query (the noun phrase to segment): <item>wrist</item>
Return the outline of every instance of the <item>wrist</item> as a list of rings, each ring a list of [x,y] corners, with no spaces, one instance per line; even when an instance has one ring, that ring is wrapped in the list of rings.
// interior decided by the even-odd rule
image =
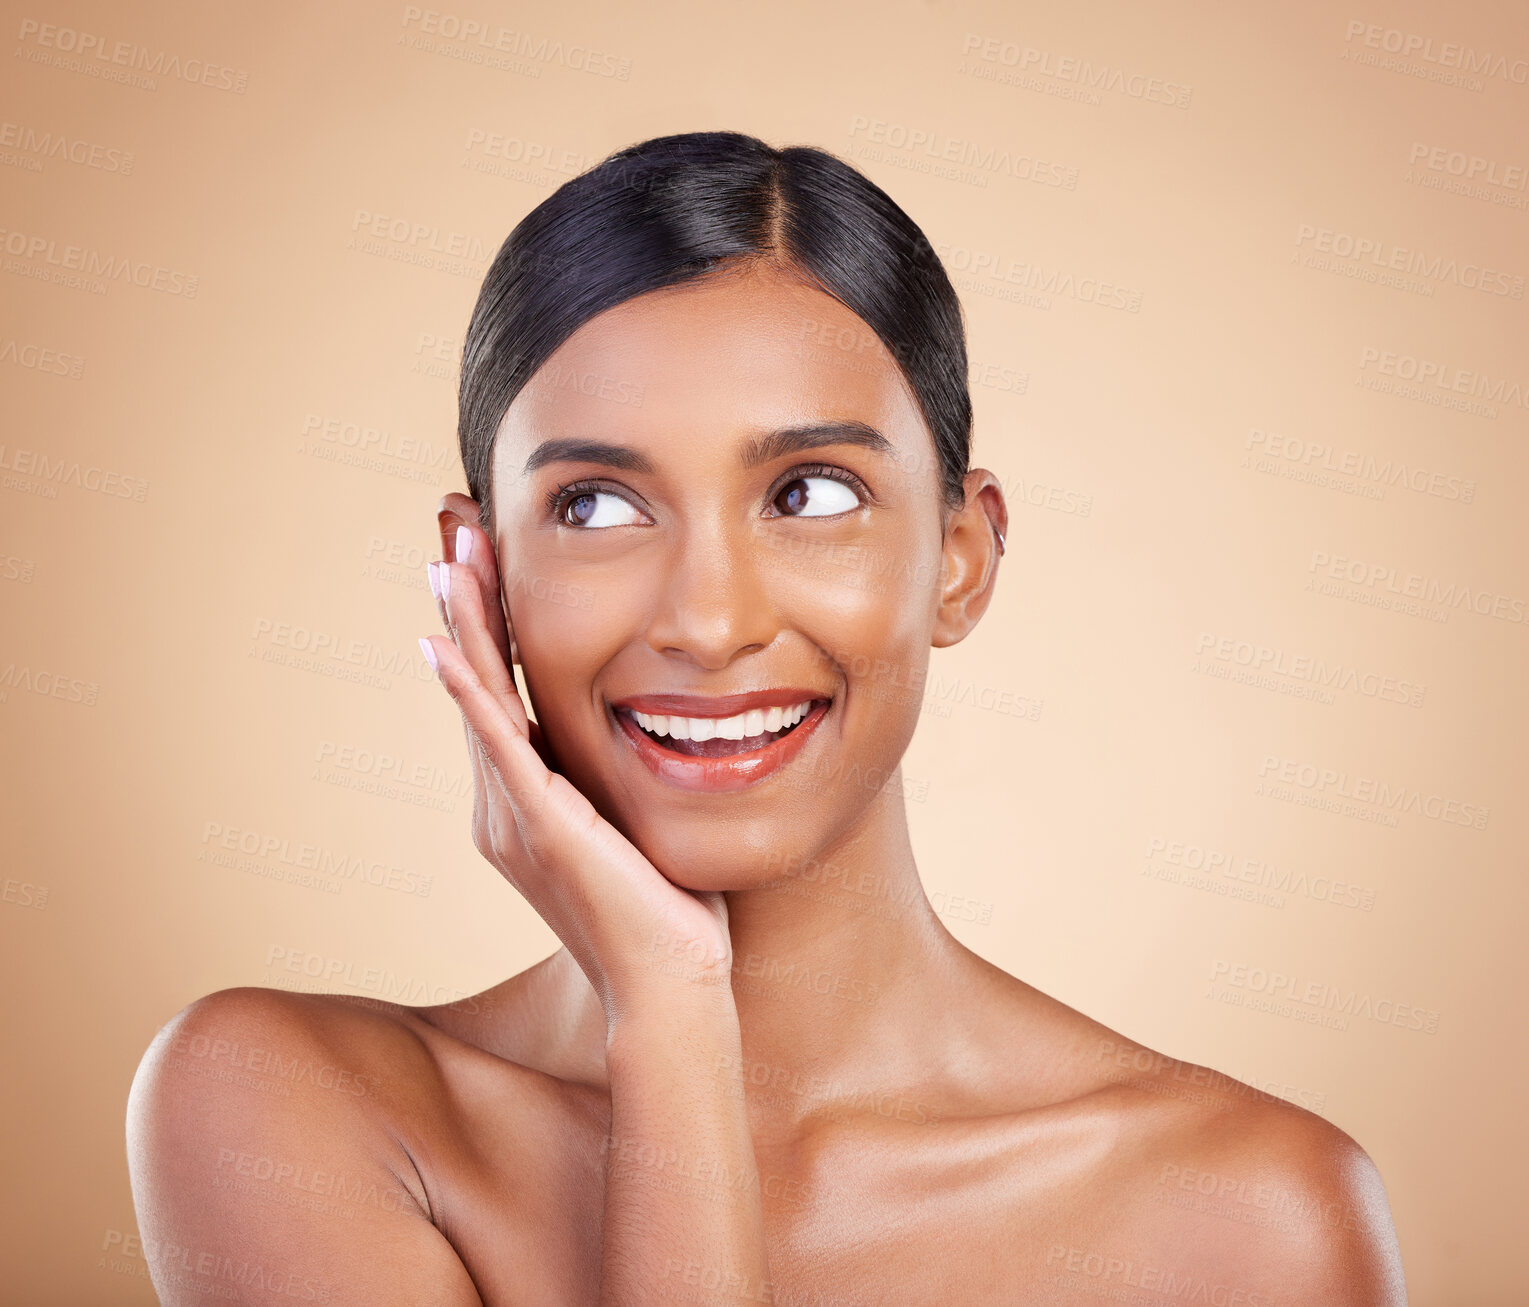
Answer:
[[[739,1041],[739,1022],[729,974],[719,977],[668,979],[662,984],[652,983],[627,988],[606,1005],[607,1052],[658,1047],[673,1049],[681,1046],[697,1048],[733,1047]]]
[[[681,1019],[704,1019],[730,1011],[736,1016],[732,990],[732,955],[730,945],[709,945],[701,941],[656,933],[645,951],[628,957],[620,967],[607,970],[601,992],[608,1027],[619,1023],[663,1023],[673,1011],[683,1014]]]

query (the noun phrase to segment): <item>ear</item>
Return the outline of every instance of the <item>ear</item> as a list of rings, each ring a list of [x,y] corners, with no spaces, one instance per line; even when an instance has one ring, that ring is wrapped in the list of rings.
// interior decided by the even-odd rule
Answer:
[[[437,513],[442,545],[442,558],[452,562],[456,561],[455,543],[457,527],[462,524],[482,529],[481,508],[477,501],[463,493],[452,491],[445,494],[439,502]]]
[[[986,469],[970,470],[963,479],[965,498],[963,506],[951,514],[945,529],[942,560],[942,583],[931,646],[938,648],[958,643],[975,627],[992,599],[1002,547],[999,539],[1008,535],[1007,507],[998,479]]]

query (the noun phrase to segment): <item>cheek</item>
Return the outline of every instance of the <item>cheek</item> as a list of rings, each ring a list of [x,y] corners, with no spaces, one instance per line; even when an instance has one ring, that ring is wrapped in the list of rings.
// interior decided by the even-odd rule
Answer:
[[[824,682],[841,681],[846,689],[840,729],[869,763],[890,768],[901,757],[917,726],[924,693],[937,604],[939,555],[930,550],[921,557],[862,548],[852,551],[818,550],[788,566],[776,565],[770,585],[783,620],[812,644]]]
[[[600,606],[598,589],[569,568],[556,566],[554,559],[542,560],[522,555],[523,560],[501,573],[502,596],[507,614],[517,626],[517,643],[521,637],[519,627],[531,628],[590,614]]]
[[[919,666],[925,663],[937,605],[940,556],[934,549],[880,548],[861,543],[845,545],[819,540],[777,540],[761,552],[769,588],[784,625],[795,627],[819,645],[825,658],[838,663],[850,674],[849,662],[869,659]]]
[[[596,671],[611,655],[612,619],[600,589],[581,577],[556,575],[549,570],[522,568],[503,577],[503,601],[537,720],[550,727],[569,721],[572,708],[587,701],[589,685]]]

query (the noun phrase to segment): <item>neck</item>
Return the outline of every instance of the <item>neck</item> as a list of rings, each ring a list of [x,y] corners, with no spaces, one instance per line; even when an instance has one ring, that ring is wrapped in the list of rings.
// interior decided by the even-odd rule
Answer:
[[[973,1043],[986,965],[954,938],[931,908],[920,880],[909,837],[899,769],[848,831],[812,856],[782,864],[773,880],[760,888],[726,893],[734,955],[732,987],[740,1024],[745,1082],[764,1115],[786,1126],[833,1100],[889,1095],[881,1101],[910,1102]],[[558,959],[564,983],[572,987],[586,1066],[603,1068],[603,1015],[593,990],[566,951]]]
[[[727,894],[734,957],[733,985],[750,1085],[799,1076],[853,1090],[892,1088],[891,1081],[918,1075],[917,1064],[904,1064],[900,1054],[918,1049],[916,1063],[925,1065],[941,1044],[932,1020],[971,957],[936,917],[925,895],[912,850],[898,772],[845,835],[811,857],[783,865],[783,876],[766,887]]]

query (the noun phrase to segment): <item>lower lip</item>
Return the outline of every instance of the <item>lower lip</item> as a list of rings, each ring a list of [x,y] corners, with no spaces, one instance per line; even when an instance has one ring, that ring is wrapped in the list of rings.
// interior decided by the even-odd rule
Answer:
[[[613,711],[619,728],[645,766],[660,780],[681,789],[706,792],[721,792],[741,789],[756,783],[786,764],[799,753],[827,713],[831,703],[820,701],[792,731],[759,749],[726,757],[708,758],[686,756],[664,749],[646,734],[627,713]]]

